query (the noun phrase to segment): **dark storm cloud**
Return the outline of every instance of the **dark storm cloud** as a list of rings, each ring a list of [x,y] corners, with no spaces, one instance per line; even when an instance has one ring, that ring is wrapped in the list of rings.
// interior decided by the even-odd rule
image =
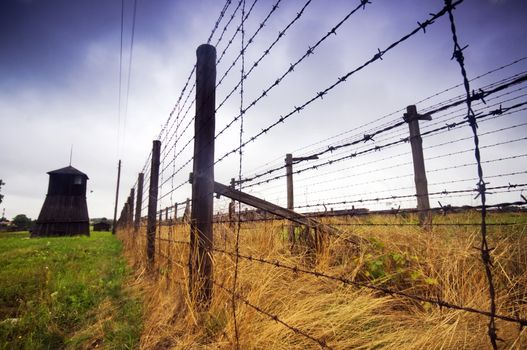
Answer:
[[[120,44],[121,0],[97,0],[83,1],[61,0],[35,0],[31,1],[11,0],[2,0],[0,4],[0,77],[0,88],[11,90],[21,85],[49,85],[58,84],[74,76],[84,58],[86,46],[101,41],[108,41],[117,48]],[[179,3],[167,0],[138,1],[137,32],[136,41],[146,41],[151,45],[164,42],[168,33],[167,26],[167,17],[171,16],[173,11],[178,11]],[[124,45],[126,49],[129,44],[129,35],[133,2],[125,0],[125,32]],[[175,32],[180,31],[177,23],[170,23]],[[115,65],[116,61],[106,63]]]
[[[83,53],[81,49],[87,42],[96,40],[111,31],[115,31],[120,15],[118,2],[99,0],[86,2],[62,0],[44,1],[18,1],[9,0],[0,2],[0,11],[0,73],[3,77],[2,82],[5,88],[27,83],[36,84],[45,84],[51,81],[59,81],[74,70]]]

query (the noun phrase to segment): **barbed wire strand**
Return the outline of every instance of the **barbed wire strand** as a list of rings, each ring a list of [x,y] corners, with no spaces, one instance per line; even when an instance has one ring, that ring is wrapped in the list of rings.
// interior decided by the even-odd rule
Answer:
[[[471,105],[471,92],[464,61],[463,49],[460,45],[458,40],[456,27],[453,12],[454,5],[451,0],[445,0],[445,5],[447,6],[448,16],[450,22],[454,49],[452,59],[455,58],[460,68],[466,93],[467,119],[474,135],[475,155],[479,180],[477,184],[482,205],[481,216],[481,257],[485,270],[488,283],[490,304],[490,311],[488,327],[488,333],[493,350],[498,350],[497,342],[498,338],[495,320],[496,307],[495,300],[495,290],[492,273],[492,269],[491,250],[488,245],[486,227],[486,209],[485,205],[486,199],[486,184],[484,180],[479,147],[479,139],[477,129],[477,121]]]
[[[218,28],[219,25],[232,1],[233,0],[227,0],[224,6],[221,11],[219,16],[215,23],[215,24],[207,40],[207,44],[210,44],[211,40],[215,33]]]
[[[240,69],[241,77],[240,102],[240,111],[242,111],[244,107],[244,86],[245,64],[245,49],[246,51],[245,42],[245,0],[243,0],[242,8],[241,25],[241,71]],[[235,346],[237,350],[240,348],[239,339],[239,333],[236,309],[236,295],[238,276],[238,258],[235,258],[235,266],[233,279],[232,296],[231,300],[233,317],[235,340]],[[238,223],[236,230],[235,250],[239,253],[239,242],[241,225]],[[239,144],[243,144],[244,119],[240,118],[239,139]],[[241,180],[243,165],[243,153],[240,149],[239,156],[239,163],[238,176]],[[238,202],[239,209],[239,213],[241,213],[241,202]]]

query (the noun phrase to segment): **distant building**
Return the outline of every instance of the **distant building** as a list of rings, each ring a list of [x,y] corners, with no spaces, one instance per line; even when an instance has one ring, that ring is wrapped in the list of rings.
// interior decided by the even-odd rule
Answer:
[[[4,231],[8,231],[11,227],[11,223],[10,221],[3,217],[1,218],[0,219],[0,232]]]
[[[100,221],[93,224],[93,230],[96,231],[110,231],[111,227],[111,224],[104,218],[100,220]]]
[[[89,235],[89,221],[86,198],[86,188],[88,176],[80,171],[71,166],[48,172],[49,176],[49,181],[48,192],[35,227],[31,233],[31,237],[54,236]]]

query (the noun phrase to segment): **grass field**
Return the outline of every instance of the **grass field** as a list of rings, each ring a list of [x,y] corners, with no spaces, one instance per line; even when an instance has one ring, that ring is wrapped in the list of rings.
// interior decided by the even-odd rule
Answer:
[[[361,236],[365,243],[358,247],[352,246],[340,237],[329,238],[325,252],[315,259],[301,251],[291,252],[286,241],[287,231],[283,221],[258,222],[242,224],[240,239],[240,253],[362,282],[369,283],[408,293],[487,311],[489,304],[488,286],[478,248],[480,240],[479,212],[468,212],[434,217],[435,226],[432,231],[426,231],[417,226],[406,226],[416,222],[415,215],[375,216],[324,219],[349,235]],[[488,317],[445,308],[363,288],[358,288],[311,275],[285,270],[272,265],[239,259],[237,291],[245,300],[314,337],[325,341],[331,349],[475,349],[491,349],[487,333]],[[162,228],[162,239],[156,242],[156,279],[146,278],[144,230],[135,241],[131,233],[121,229],[119,236],[124,242],[127,257],[136,269],[136,280],[144,290],[144,326],[141,338],[141,349],[234,349],[236,343],[230,293],[215,285],[210,311],[200,313],[194,310],[186,281],[188,277],[188,245],[169,243],[171,239],[188,241],[188,224]],[[527,317],[527,216],[523,213],[490,213],[489,240],[492,251],[497,310],[499,314]],[[295,332],[238,300],[236,306],[240,349],[321,349],[317,343]],[[497,320],[500,349],[527,349],[527,331],[513,323]],[[231,255],[214,252],[214,280],[232,289],[235,261]],[[231,252],[234,248],[235,232],[226,225],[219,224],[214,227],[215,246]],[[476,223],[456,227],[453,223]],[[494,225],[500,223],[515,223],[515,225]]]
[[[26,232],[4,234],[0,235],[0,349],[234,349],[236,343],[232,310],[232,295],[216,285],[210,310],[196,313],[188,288],[188,245],[173,243],[169,240],[188,240],[188,224],[163,228],[156,244],[155,270],[150,275],[146,268],[144,230],[136,237],[125,229],[118,232],[119,241],[109,233],[94,232],[91,237],[45,238],[29,239]],[[488,311],[488,288],[478,249],[480,234],[478,226],[450,225],[456,223],[478,223],[480,214],[473,212],[434,217],[435,226],[431,232],[414,225],[416,217],[412,215],[329,218],[323,220],[340,229],[343,237],[329,237],[324,252],[315,257],[298,247],[292,253],[287,242],[287,225],[282,221],[254,222],[241,225],[240,253],[286,264],[430,298],[441,298],[451,303]],[[239,259],[237,291],[244,299],[317,339],[325,341],[331,349],[490,349],[487,333],[487,317],[458,310],[442,309],[425,302],[418,302],[368,289],[355,287],[307,274],[297,273],[271,265]],[[496,302],[498,314],[527,317],[527,216],[523,213],[490,213],[489,239],[493,252],[493,273],[497,294]],[[238,300],[236,304],[240,349],[320,349],[317,343],[296,333]],[[527,331],[512,323],[497,320],[500,349],[527,349]],[[214,280],[232,289],[235,262],[233,256],[214,251]],[[236,232],[227,225],[218,224],[214,226],[215,247],[233,252]],[[365,241],[359,246],[352,246],[343,238],[347,236],[359,236]]]
[[[93,348],[116,349],[137,349],[141,328],[141,301],[123,287],[129,273],[121,254],[121,243],[109,233],[93,232],[91,237],[73,237],[28,239],[28,232],[0,233],[0,349],[89,349]]]

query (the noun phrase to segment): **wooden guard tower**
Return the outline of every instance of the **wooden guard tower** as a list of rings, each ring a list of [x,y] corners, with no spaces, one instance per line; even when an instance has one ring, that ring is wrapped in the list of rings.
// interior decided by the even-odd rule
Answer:
[[[48,172],[49,176],[49,182],[48,191],[42,208],[34,229],[31,234],[31,237],[56,236],[89,235],[89,219],[86,198],[86,188],[88,176],[70,165],[60,169]]]

